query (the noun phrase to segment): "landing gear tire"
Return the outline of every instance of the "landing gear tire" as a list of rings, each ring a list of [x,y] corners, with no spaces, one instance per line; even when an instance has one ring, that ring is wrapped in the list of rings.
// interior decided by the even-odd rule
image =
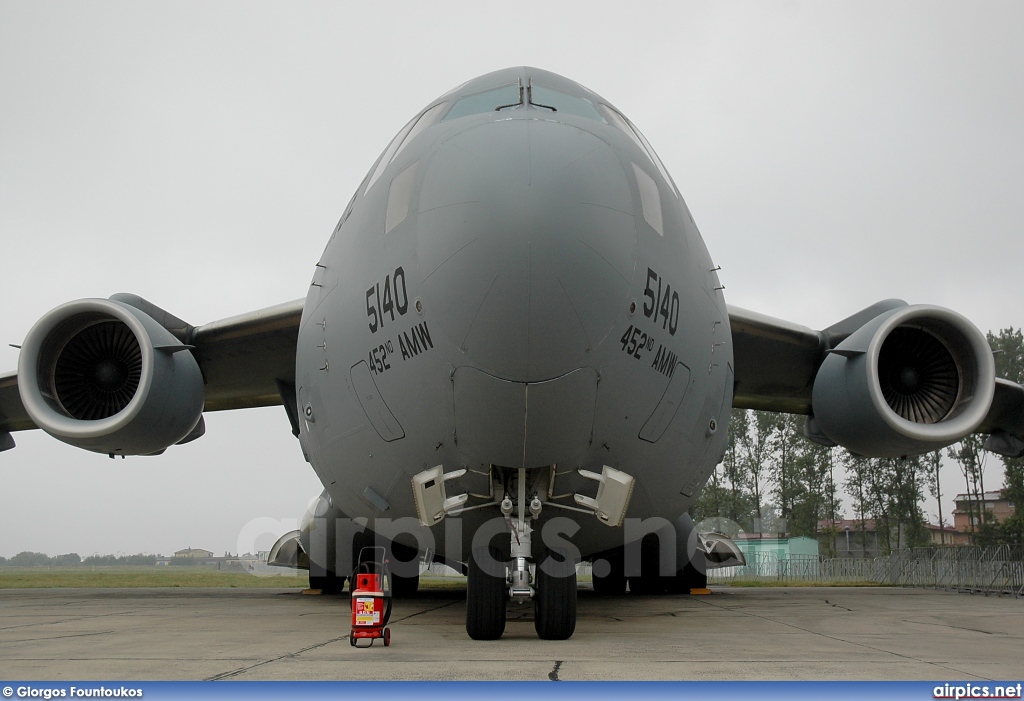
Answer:
[[[346,578],[329,571],[322,576],[309,575],[309,589],[319,589],[323,595],[337,595],[342,593],[345,586]]]
[[[640,569],[640,577],[629,577],[629,587],[631,592],[646,595],[653,595],[665,593],[668,578],[660,576],[660,542],[657,534],[652,533],[645,536],[641,542],[640,554],[641,558]]]
[[[506,620],[506,604],[507,594],[504,572],[499,576],[495,573],[487,573],[478,560],[489,558],[490,564],[501,563],[502,559],[495,550],[471,554],[468,570],[466,630],[468,635],[475,640],[495,640],[500,638],[504,632]]]
[[[394,598],[413,598],[417,592],[419,584],[421,554],[416,549],[394,542],[390,542],[388,552],[391,575],[391,590]]]
[[[696,588],[707,588],[707,578],[706,573],[700,573],[692,564],[688,563],[683,569],[677,572],[675,576],[669,579],[667,589],[668,594],[690,594],[690,590]]]
[[[542,640],[564,640],[571,637],[575,629],[577,614],[577,581],[574,563],[561,553],[548,553],[546,557],[542,558],[536,568],[536,584],[534,598],[534,615],[536,632]]]
[[[624,557],[622,553],[614,553],[595,558],[593,569],[592,579],[594,592],[600,595],[620,595],[626,592],[627,580],[624,573]],[[602,559],[608,568],[607,574],[601,576],[598,572],[601,567]]]
[[[391,577],[391,591],[394,598],[411,598],[417,593],[419,582],[419,575],[412,577],[402,577],[392,574]]]

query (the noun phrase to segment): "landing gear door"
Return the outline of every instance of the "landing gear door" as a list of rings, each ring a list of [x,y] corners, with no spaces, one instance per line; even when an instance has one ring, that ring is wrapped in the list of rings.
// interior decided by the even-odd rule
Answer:
[[[443,466],[440,465],[414,475],[412,485],[417,513],[420,523],[426,527],[431,527],[441,521],[448,512],[460,507],[468,500],[468,494],[460,494],[449,498],[446,494],[445,481],[465,475],[466,470],[458,470],[445,475],[443,471]]]

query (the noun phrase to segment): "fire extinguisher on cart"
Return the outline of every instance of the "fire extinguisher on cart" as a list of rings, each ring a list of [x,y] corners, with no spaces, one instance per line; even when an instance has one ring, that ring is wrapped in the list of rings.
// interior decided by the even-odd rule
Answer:
[[[385,647],[390,645],[391,633],[387,625],[392,611],[392,598],[390,582],[390,573],[387,568],[386,553],[384,547],[368,547],[361,550],[358,559],[360,563],[357,568],[353,577],[351,595],[351,628],[350,645],[357,648],[357,640],[368,639],[370,644],[364,647],[371,647],[374,639],[382,638]]]

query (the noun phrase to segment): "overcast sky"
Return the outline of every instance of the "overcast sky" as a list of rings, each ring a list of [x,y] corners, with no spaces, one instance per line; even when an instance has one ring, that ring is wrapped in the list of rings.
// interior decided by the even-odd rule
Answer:
[[[1024,244],[1024,4],[1017,2],[626,2],[404,3],[4,2],[0,14],[0,372],[16,369],[17,345],[40,315],[67,300],[131,291],[196,324],[304,296],[315,263],[353,190],[394,133],[432,98],[477,75],[512,65],[535,65],[573,78],[615,103],[648,136],[682,192],[721,271],[728,302],[820,329],[884,297],[946,306],[965,314],[983,330],[1024,326],[1020,269]],[[157,457],[114,461],[63,445],[38,432],[17,433],[18,449],[0,455],[0,552],[169,552],[186,546],[235,551],[240,530],[254,518],[296,519],[320,489],[279,407],[208,415],[206,437]],[[950,467],[946,492],[963,490]],[[986,486],[998,487],[1000,470],[993,464]]]

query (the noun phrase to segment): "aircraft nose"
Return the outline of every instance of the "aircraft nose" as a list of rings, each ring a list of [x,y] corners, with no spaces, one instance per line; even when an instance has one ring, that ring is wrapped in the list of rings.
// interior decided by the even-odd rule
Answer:
[[[531,382],[552,378],[587,365],[587,355],[609,332],[617,317],[626,310],[629,285],[635,262],[636,230],[630,180],[617,152],[597,136],[575,126],[537,119],[510,119],[467,128],[440,146],[427,162],[419,197],[416,228],[417,260],[425,298],[431,306],[431,326],[437,325],[462,352],[490,373],[509,380]]]

